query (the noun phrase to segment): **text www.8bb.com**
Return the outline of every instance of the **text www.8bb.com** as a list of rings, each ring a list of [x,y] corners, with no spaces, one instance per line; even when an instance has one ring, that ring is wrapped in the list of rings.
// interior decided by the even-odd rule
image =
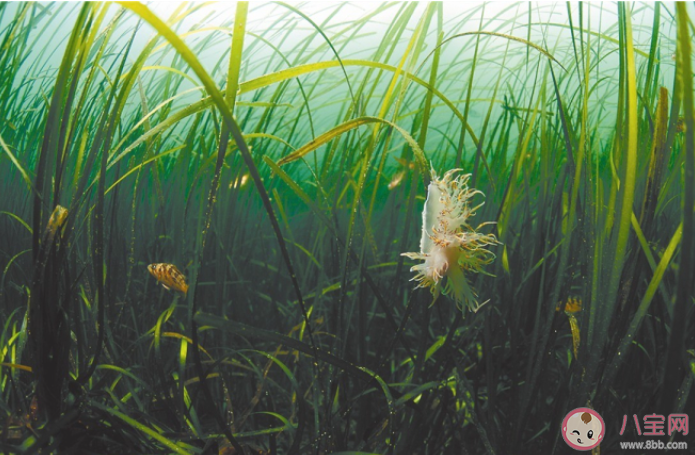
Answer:
[[[649,441],[631,442],[620,442],[621,449],[631,449],[672,450],[681,450],[689,448],[687,442],[672,442],[664,443],[663,441],[647,440]]]

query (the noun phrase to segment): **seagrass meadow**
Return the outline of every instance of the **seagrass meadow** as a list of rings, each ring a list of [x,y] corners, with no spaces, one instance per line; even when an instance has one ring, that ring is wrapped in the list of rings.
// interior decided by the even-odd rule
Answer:
[[[0,10],[0,453],[87,454],[575,454],[562,438],[563,417],[577,407],[593,408],[606,422],[599,453],[622,453],[619,442],[646,440],[635,428],[633,416],[695,414],[695,144],[692,3],[497,3],[453,2],[329,3],[60,3],[8,2]],[[692,430],[648,439],[671,442],[695,443]]]

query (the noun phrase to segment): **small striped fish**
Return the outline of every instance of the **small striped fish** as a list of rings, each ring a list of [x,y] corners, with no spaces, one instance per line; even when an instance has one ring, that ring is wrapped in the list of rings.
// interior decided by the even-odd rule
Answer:
[[[162,284],[165,289],[179,291],[185,295],[187,294],[188,286],[185,281],[185,277],[178,269],[175,265],[166,263],[157,263],[148,265],[148,271]]]

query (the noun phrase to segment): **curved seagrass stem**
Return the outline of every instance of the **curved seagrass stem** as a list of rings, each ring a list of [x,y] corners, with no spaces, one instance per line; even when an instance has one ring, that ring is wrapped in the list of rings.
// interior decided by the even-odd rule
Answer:
[[[282,256],[288,270],[307,329],[311,345],[314,351],[314,369],[318,375],[318,356],[308,315],[298,282],[279,224],[275,215],[266,189],[238,125],[233,117],[232,111],[223,95],[197,58],[180,37],[169,28],[164,22],[151,12],[147,6],[137,3],[119,2],[120,5],[134,12],[156,29],[177,51],[194,71],[210,94],[214,104],[219,110],[223,117],[225,124],[238,147],[261,198],[279,244]],[[232,434],[227,431],[226,436],[233,442]],[[211,192],[210,202],[214,202],[214,193]],[[224,147],[221,146],[222,154],[224,157]],[[214,191],[215,182],[213,182],[213,191]],[[241,449],[236,449],[241,453]]]
[[[261,198],[278,241],[284,261],[287,267],[306,323],[311,344],[314,345],[313,335],[297,278],[290,260],[288,251],[278,222],[273,210],[267,191],[264,186],[257,167],[253,161],[248,147],[228,105],[223,95],[197,58],[179,36],[175,33],[160,19],[149,10],[145,5],[128,2],[117,2],[122,6],[134,12],[156,29],[177,51],[201,80],[216,106],[222,115],[225,123],[238,147]]]

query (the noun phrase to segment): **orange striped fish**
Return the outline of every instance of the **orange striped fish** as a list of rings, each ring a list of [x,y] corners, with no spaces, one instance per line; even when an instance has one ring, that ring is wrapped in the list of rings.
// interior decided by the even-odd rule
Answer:
[[[185,277],[178,269],[175,265],[166,263],[157,263],[148,265],[148,270],[166,290],[174,290],[182,293],[185,295],[187,294],[188,286],[185,281]]]

